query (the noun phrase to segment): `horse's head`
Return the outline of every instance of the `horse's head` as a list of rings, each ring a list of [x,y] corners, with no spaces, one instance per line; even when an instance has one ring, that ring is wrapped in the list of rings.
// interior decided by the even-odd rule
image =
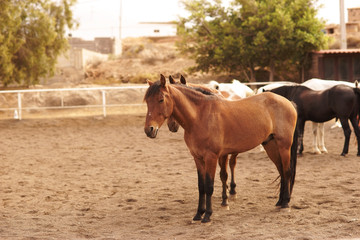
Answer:
[[[144,130],[147,136],[151,138],[155,138],[157,134],[159,128],[161,127],[165,120],[171,116],[173,109],[173,101],[170,95],[168,86],[166,85],[166,81],[165,76],[161,75],[160,81],[155,82],[155,83],[148,81],[149,87],[145,95],[144,99],[147,104],[147,112],[145,125]]]

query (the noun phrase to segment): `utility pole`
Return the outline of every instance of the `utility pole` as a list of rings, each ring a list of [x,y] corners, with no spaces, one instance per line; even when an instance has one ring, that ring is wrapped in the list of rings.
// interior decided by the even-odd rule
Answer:
[[[119,37],[121,43],[122,37],[122,0],[120,0],[120,7],[119,22]]]
[[[345,17],[344,10],[345,12],[344,5],[344,0],[339,0],[340,6],[340,48],[343,49],[347,49],[347,43],[346,32]]]
[[[121,56],[122,54],[122,0],[120,0],[120,4],[119,21],[119,34],[117,39],[115,36],[115,55],[117,56]]]

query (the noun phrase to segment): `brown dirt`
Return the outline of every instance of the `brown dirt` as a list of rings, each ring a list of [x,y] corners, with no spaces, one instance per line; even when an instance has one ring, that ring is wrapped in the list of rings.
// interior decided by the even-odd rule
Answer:
[[[298,158],[298,171],[292,199],[290,212],[280,211],[275,208],[278,192],[277,184],[273,182],[278,175],[274,165],[264,153],[256,149],[239,155],[236,169],[237,199],[230,201],[230,210],[221,209],[221,184],[217,168],[213,201],[214,212],[211,225],[191,224],[191,220],[196,210],[198,197],[196,168],[183,139],[183,133],[170,133],[163,125],[156,140],[147,138],[143,132],[144,114],[111,116],[106,118],[94,117],[71,119],[26,119],[22,121],[10,120],[0,120],[2,141],[0,147],[0,185],[1,206],[0,225],[0,239],[217,239],[349,239],[360,238],[360,166],[360,158],[356,156],[355,139],[351,139],[350,154],[346,157],[339,157],[343,143],[342,129],[330,129],[330,123],[326,124],[326,144],[329,154],[313,155],[308,152],[311,143],[310,124],[306,126],[304,155]]]

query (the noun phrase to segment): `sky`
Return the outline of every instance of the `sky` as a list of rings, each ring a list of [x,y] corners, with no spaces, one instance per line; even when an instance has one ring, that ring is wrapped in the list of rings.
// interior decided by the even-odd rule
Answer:
[[[187,13],[182,7],[178,0],[78,0],[76,5],[73,8],[74,17],[80,24],[77,29],[71,31],[72,37],[78,37],[90,40],[96,37],[120,37],[119,29],[121,25],[121,38],[132,37],[140,37],[144,31],[145,24],[138,24],[141,22],[165,22],[179,19],[178,16],[183,16]],[[328,23],[332,23],[339,24],[340,20],[339,7],[339,0],[317,0],[323,6],[319,11],[319,18],[323,18]],[[360,0],[344,0],[345,9],[355,7],[360,7]],[[347,21],[347,10],[345,10],[345,21]],[[227,2],[230,0],[226,0],[222,2]]]

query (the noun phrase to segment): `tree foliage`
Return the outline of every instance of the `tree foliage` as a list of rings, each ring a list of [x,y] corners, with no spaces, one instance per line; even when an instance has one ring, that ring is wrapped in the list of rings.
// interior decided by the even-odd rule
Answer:
[[[270,80],[272,82],[275,70],[286,69],[294,65],[297,70],[301,70],[308,65],[309,52],[326,47],[327,43],[327,38],[321,31],[324,25],[323,21],[316,18],[317,10],[314,6],[316,0],[233,0],[229,8],[223,7],[220,0],[209,1],[205,0],[183,0],[183,4],[190,15],[185,18],[180,18],[178,26],[178,34],[182,37],[177,46],[183,53],[187,53],[196,60],[196,66],[193,70],[237,73],[242,72],[250,80],[254,81],[254,72],[256,68],[267,69],[270,73]]]
[[[67,49],[67,40],[65,36],[66,28],[71,29],[76,24],[73,19],[71,7],[77,0],[64,0],[56,2],[49,0],[8,0],[4,1],[0,1],[0,82],[5,86],[12,83],[16,83],[22,85],[29,85],[38,83],[40,77],[51,75],[54,73],[56,60],[59,55]]]

